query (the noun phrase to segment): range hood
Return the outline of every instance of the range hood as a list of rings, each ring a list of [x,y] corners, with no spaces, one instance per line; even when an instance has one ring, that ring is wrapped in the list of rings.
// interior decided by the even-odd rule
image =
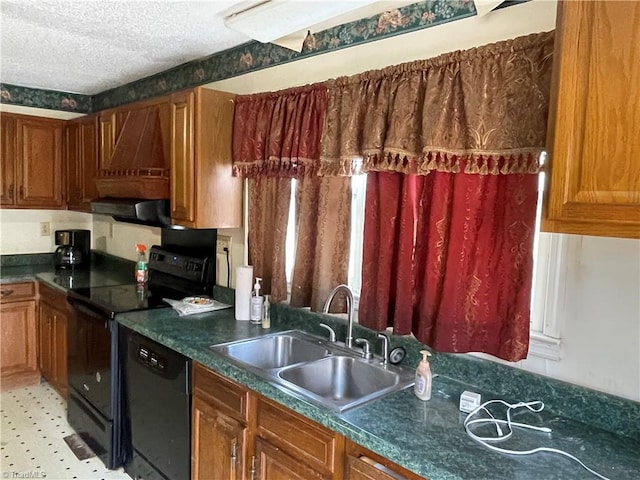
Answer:
[[[91,212],[97,214],[110,215],[117,221],[157,227],[163,227],[171,224],[170,213],[170,203],[168,199],[157,199],[153,200],[143,199],[115,198],[102,198],[91,202]]]

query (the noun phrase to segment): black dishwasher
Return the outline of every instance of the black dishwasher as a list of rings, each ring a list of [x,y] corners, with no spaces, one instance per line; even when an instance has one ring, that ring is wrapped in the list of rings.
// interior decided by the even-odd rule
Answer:
[[[158,343],[138,334],[127,328],[121,328],[121,340],[124,344],[121,351],[126,353],[124,364],[124,433],[130,446],[128,458],[125,462],[125,470],[133,479],[156,480],[182,480],[190,478],[190,457],[191,423],[190,419],[191,399],[190,359]]]

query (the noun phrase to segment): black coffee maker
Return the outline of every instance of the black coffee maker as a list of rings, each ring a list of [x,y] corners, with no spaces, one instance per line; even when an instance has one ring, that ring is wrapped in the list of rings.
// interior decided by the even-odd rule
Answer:
[[[65,269],[75,268],[89,266],[90,259],[91,232],[87,230],[70,229],[72,230],[59,230],[55,231],[55,244],[58,245],[54,255],[56,268]]]

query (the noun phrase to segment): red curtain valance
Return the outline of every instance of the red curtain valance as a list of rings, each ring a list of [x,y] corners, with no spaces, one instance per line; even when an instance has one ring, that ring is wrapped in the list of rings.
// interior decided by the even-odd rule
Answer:
[[[315,84],[307,86],[269,93],[240,96],[236,97],[233,140],[233,162],[234,174],[249,177],[264,176],[295,177],[316,171],[319,157],[319,147],[327,101],[325,84]]]

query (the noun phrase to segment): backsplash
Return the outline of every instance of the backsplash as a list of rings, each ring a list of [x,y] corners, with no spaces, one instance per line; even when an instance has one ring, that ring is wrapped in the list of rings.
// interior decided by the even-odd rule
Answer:
[[[510,402],[540,400],[544,402],[547,409],[566,417],[621,435],[640,440],[640,403],[504,365],[468,355],[435,352],[431,360],[433,372],[474,386],[490,395],[497,395]],[[326,331],[317,325],[321,322],[326,323],[335,328],[338,339],[344,339],[346,332],[346,322],[338,317],[324,315],[293,307],[280,303],[272,307],[272,321],[288,328],[299,328],[321,336],[326,336]],[[392,336],[389,348],[403,346],[408,353],[403,363],[412,368],[416,367],[421,357],[419,351],[426,347],[411,336]],[[376,353],[380,351],[379,342],[375,342],[375,332],[354,323],[354,337],[363,337],[372,341]],[[483,401],[490,400],[487,396],[483,394]]]
[[[358,45],[447,23],[476,15],[475,5],[472,0],[431,0],[417,3],[321,31],[308,36],[300,53],[272,44],[252,41],[245,44],[192,62],[186,63],[164,72],[91,96],[36,89],[7,84],[0,85],[0,102],[11,104],[84,113],[94,112],[148,98],[241,75],[250,72]]]

